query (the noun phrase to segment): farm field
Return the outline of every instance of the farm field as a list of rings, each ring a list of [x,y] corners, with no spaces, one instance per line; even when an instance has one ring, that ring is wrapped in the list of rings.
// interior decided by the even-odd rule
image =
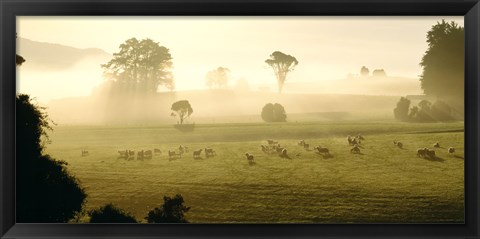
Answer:
[[[442,123],[405,123],[389,121],[368,122],[356,121],[330,122],[217,124],[196,125],[194,132],[180,132],[170,125],[142,126],[57,126],[49,133],[52,143],[47,145],[46,152],[56,158],[68,162],[68,170],[78,178],[88,194],[86,206],[87,210],[111,203],[129,212],[141,221],[152,208],[162,205],[164,195],[181,194],[191,209],[185,216],[191,223],[464,223],[464,122]],[[130,160],[119,158],[118,150],[151,150],[155,148],[162,149],[162,155],[152,159]],[[267,144],[266,139],[274,139],[288,149],[289,159],[262,152],[260,145]],[[347,135],[363,135],[361,154],[352,154],[346,139]],[[329,148],[333,157],[326,158],[312,150],[308,151],[297,144],[302,138],[312,147],[318,145]],[[430,147],[439,141],[441,148],[436,149],[437,159],[420,158],[416,154],[417,148]],[[188,146],[190,151],[179,159],[169,161],[167,152],[178,148],[180,144]],[[193,159],[192,150],[209,147],[216,151],[217,156],[208,158],[202,153],[202,159]],[[256,164],[250,165],[244,156],[247,152],[254,155]],[[401,150],[393,144],[393,140],[401,141],[405,147]],[[81,157],[81,149],[89,150],[89,156]],[[455,147],[456,151],[453,155],[447,152],[448,147]]]

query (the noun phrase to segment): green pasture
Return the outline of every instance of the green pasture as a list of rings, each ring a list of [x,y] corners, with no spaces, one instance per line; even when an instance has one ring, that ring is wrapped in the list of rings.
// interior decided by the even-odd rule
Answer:
[[[144,218],[149,210],[162,204],[164,195],[181,194],[191,209],[186,215],[191,223],[464,223],[464,122],[446,123],[404,123],[383,121],[367,122],[339,122],[297,123],[265,123],[196,125],[194,132],[180,132],[170,125],[148,126],[57,126],[49,135],[52,143],[47,145],[46,153],[67,162],[69,171],[78,178],[88,194],[86,206],[87,211],[110,202],[131,213],[139,220]],[[127,160],[118,158],[117,150],[152,150],[157,147],[163,151],[162,156],[143,160]],[[261,151],[260,144],[266,144],[266,139],[274,139],[288,149],[289,158],[282,158],[275,154],[267,154]],[[307,151],[296,144],[302,138],[313,147],[319,145],[329,148],[333,157],[327,159],[313,151]],[[350,154],[346,136],[361,134],[366,138],[362,143],[361,154]],[[433,148],[434,142],[439,142],[442,148],[436,149],[437,159],[426,159],[416,156],[416,148],[425,147]],[[169,160],[166,151],[177,149],[181,143],[190,149],[181,159]],[[216,151],[217,156],[208,158],[202,153],[202,159],[193,159],[192,150],[209,147]],[[245,156],[247,152],[254,155],[256,164],[250,166]],[[393,139],[404,143],[404,149],[399,149],[393,143]],[[447,151],[447,147],[455,147],[456,153],[450,155]],[[81,157],[81,149],[89,150],[89,156]]]

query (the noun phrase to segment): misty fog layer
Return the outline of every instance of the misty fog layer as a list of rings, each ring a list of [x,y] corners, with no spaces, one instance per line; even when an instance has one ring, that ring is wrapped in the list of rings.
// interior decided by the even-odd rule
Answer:
[[[63,124],[95,124],[176,123],[178,119],[171,116],[171,104],[179,100],[189,100],[194,112],[186,121],[190,123],[240,122],[261,122],[260,111],[266,103],[280,103],[285,107],[288,121],[329,120],[350,120],[364,117],[391,119],[393,109],[401,96],[414,96],[423,94],[418,77],[421,73],[420,60],[427,47],[425,36],[430,27],[444,17],[308,17],[194,18],[190,17],[178,18],[161,17],[157,18],[35,17],[19,17],[18,26],[17,52],[27,60],[17,71],[17,92],[31,95],[44,105],[54,121]],[[161,86],[154,95],[129,97],[120,95],[113,96],[102,65],[108,62],[124,41],[133,37],[140,39],[151,39],[170,50],[172,57],[172,73],[176,88],[173,92]],[[288,74],[281,94],[277,93],[277,81],[271,68],[264,62],[274,50],[282,50],[298,59],[298,66]],[[205,82],[206,73],[218,67],[226,67],[229,73],[228,82],[219,89],[209,89]],[[363,65],[369,68],[371,74],[360,76],[360,69]],[[372,72],[383,69],[386,75],[373,77]],[[463,25],[462,17],[446,17],[456,21]],[[67,31],[67,26],[70,34],[54,34]]]

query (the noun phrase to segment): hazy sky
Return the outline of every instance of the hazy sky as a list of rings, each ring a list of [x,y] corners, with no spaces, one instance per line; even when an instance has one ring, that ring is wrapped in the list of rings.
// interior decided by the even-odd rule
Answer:
[[[232,75],[231,86],[240,78],[246,78],[251,85],[271,87],[275,91],[276,81],[272,71],[264,62],[272,52],[278,50],[296,57],[300,64],[290,75],[286,82],[315,81],[345,78],[348,73],[358,73],[363,64],[371,70],[382,68],[390,75],[417,78],[421,71],[419,63],[427,47],[425,40],[427,31],[440,19],[453,20],[463,26],[463,17],[295,17],[57,17],[43,16],[41,17],[17,17],[17,31],[19,37],[42,42],[56,43],[79,48],[99,48],[111,53],[117,52],[120,44],[132,37],[139,39],[149,38],[170,49],[174,66],[173,72],[178,90],[205,88],[204,78],[207,72],[220,66],[230,68]],[[46,93],[39,97],[43,100],[66,96],[87,95],[92,87],[102,81],[101,68],[95,64],[88,69],[74,69],[68,72],[44,72],[33,74],[20,74],[19,87],[24,92],[35,87],[37,92],[41,91]],[[66,81],[61,84],[66,90],[59,91],[50,86],[40,89],[39,81],[51,77],[61,77]]]

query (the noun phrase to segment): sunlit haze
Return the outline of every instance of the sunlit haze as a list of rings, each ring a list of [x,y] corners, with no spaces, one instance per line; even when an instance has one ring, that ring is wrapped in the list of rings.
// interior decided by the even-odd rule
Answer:
[[[422,56],[427,48],[426,33],[435,24],[443,19],[456,22],[463,27],[463,17],[269,17],[79,17],[23,16],[17,18],[17,37],[34,41],[52,43],[83,49],[92,48],[99,48],[110,54],[117,52],[120,44],[132,37],[139,39],[149,38],[168,48],[173,58],[173,71],[177,91],[206,88],[205,77],[207,72],[220,66],[229,68],[231,73],[229,86],[233,88],[238,79],[246,79],[253,90],[276,90],[276,80],[271,69],[264,62],[271,53],[278,50],[296,57],[299,63],[295,70],[288,75],[286,85],[298,82],[325,81],[344,79],[350,74],[358,74],[361,67],[366,66],[372,71],[376,69],[384,69],[388,76],[393,76],[418,79],[422,69],[419,65]],[[73,66],[62,69],[41,69],[29,67],[29,58],[27,62],[18,69],[18,92],[33,94],[40,101],[73,96],[90,95],[91,89],[103,81],[100,64],[106,63],[109,58],[76,62]],[[18,44],[20,54],[23,45]],[[286,87],[285,92],[293,89]]]

